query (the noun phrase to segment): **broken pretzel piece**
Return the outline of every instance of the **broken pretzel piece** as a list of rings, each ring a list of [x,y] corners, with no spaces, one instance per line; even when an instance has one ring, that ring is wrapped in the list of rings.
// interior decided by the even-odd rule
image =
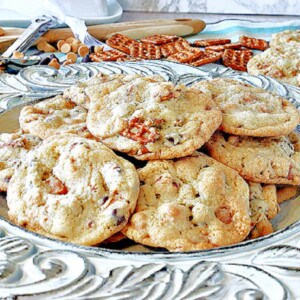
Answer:
[[[239,39],[240,44],[242,44],[242,46],[252,49],[255,49],[263,51],[269,48],[268,42],[262,39],[259,39],[251,37],[244,36],[240,36]]]
[[[209,46],[205,47],[205,50],[208,51],[212,51],[221,52],[225,50],[226,49],[239,49],[243,46],[239,43],[232,43],[228,44],[212,46]]]
[[[100,53],[92,53],[89,55],[90,59],[94,62],[109,61],[116,61],[122,59],[124,59],[128,57],[126,54],[116,50],[110,50]]]
[[[149,43],[157,45],[167,44],[168,43],[176,41],[178,38],[178,36],[174,35],[170,35],[159,34],[151,36],[141,39],[140,41],[144,43]]]
[[[221,45],[231,43],[231,40],[229,39],[205,39],[203,40],[197,40],[192,43],[193,46],[200,47],[204,47],[217,45]]]
[[[205,51],[203,55],[203,56],[200,57],[188,62],[188,64],[189,64],[196,67],[211,63],[215,62],[221,59],[222,57],[222,53],[210,51]]]
[[[251,50],[238,50],[226,49],[223,54],[223,64],[228,67],[232,68],[232,69],[246,72],[247,70],[247,65],[248,61],[252,58],[252,54],[253,55]]]
[[[144,145],[146,144],[155,142],[159,137],[160,136],[156,129],[154,127],[150,127],[147,123],[149,122],[139,119],[141,118],[135,117],[128,122],[128,127],[121,132],[120,131],[120,135],[139,142]]]

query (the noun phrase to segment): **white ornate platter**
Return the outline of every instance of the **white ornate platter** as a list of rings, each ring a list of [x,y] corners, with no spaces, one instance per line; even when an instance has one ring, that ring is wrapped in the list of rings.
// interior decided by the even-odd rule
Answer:
[[[78,246],[43,237],[11,224],[7,219],[7,211],[4,194],[0,198],[0,299],[148,299],[248,299],[300,299],[300,196],[285,203],[282,207],[281,213],[275,218],[273,224],[276,231],[270,235],[231,246],[202,251],[182,253],[172,253],[150,249],[139,245],[122,243],[110,248]],[[59,93],[76,81],[86,79],[100,71],[106,73],[129,73],[158,74],[175,83],[191,84],[196,81],[218,77],[230,77],[275,92],[291,101],[300,109],[300,89],[279,83],[275,80],[261,76],[254,77],[244,73],[239,73],[218,65],[211,64],[200,69],[174,63],[159,61],[144,62],[84,64],[62,67],[59,71],[43,66],[34,66],[23,69],[18,75],[1,74],[0,79],[0,132],[8,132],[18,127],[17,118],[21,106],[27,103],[44,99]]]

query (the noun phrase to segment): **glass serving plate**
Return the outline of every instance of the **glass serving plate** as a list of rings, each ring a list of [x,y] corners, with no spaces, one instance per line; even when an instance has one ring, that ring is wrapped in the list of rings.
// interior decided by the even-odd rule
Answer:
[[[208,250],[179,253],[171,253],[164,250],[147,247],[125,240],[108,246],[90,247],[80,246],[44,237],[10,223],[7,216],[5,194],[1,194],[0,202],[0,296],[10,299],[17,297],[31,299],[181,299],[287,299],[300,297],[299,283],[300,279],[300,195],[281,205],[281,211],[272,222],[275,230],[273,234],[253,240],[249,240],[235,245]],[[58,71],[46,66],[32,66],[21,70],[18,75],[1,74],[0,79],[0,132],[10,132],[18,127],[18,116],[22,106],[45,99],[60,93],[78,80],[84,80],[99,72],[110,74],[121,73],[140,73],[146,75],[158,74],[173,82],[189,85],[197,81],[219,77],[231,78],[257,86],[284,96],[300,110],[300,89],[263,76],[251,76],[247,73],[237,72],[219,65],[211,64],[201,68],[195,68],[171,62],[161,61],[150,61],[146,62],[76,64],[63,67]]]

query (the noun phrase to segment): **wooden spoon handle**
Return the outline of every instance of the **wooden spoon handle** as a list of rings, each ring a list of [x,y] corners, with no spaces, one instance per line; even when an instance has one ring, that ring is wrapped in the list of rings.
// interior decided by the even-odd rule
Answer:
[[[100,40],[104,40],[111,35],[117,32],[122,33],[130,37],[135,38],[142,38],[154,34],[174,34],[182,36],[195,34],[203,30],[206,25],[204,21],[196,19],[186,19],[164,20],[159,19],[155,20],[150,20],[129,22],[125,22],[90,26],[88,27],[88,31],[91,35]],[[59,40],[74,36],[72,32],[69,28],[61,28],[59,29],[54,29],[50,30],[40,38],[45,40],[50,43],[56,42]]]

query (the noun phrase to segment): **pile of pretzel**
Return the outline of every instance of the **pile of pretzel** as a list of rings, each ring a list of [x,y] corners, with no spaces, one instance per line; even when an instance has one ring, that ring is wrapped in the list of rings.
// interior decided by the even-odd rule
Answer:
[[[145,38],[138,41],[130,38],[121,34],[115,34],[106,40],[106,44],[117,50],[111,50],[100,53],[94,53],[90,54],[91,60],[95,62],[110,60],[123,61],[137,59],[146,59],[153,60],[165,58],[165,59],[181,63],[186,63],[193,66],[199,66],[210,63],[222,61],[225,66],[241,71],[247,71],[247,64],[253,55],[252,49],[264,51],[269,47],[268,43],[264,40],[245,36],[241,36],[238,43],[231,43],[231,39],[214,39],[198,40],[191,43],[181,37],[170,35],[156,35]]]

